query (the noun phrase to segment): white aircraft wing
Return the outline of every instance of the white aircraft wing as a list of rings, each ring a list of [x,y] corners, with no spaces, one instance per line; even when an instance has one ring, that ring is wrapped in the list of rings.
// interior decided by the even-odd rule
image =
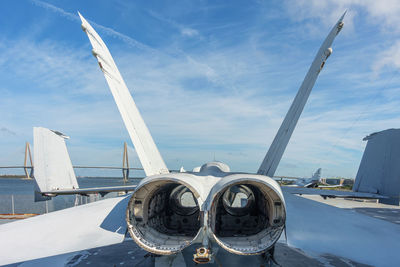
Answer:
[[[343,20],[345,12],[335,25],[324,41],[317,54],[302,84],[299,89],[297,94],[276,135],[257,173],[271,177],[273,177],[287,145],[305,105],[317,78],[332,50],[331,46],[336,36],[340,31],[343,26]]]
[[[0,225],[0,265],[4,265],[42,258],[103,246],[119,243],[123,241],[126,231],[125,212],[130,195],[123,197],[111,198],[88,204],[58,211],[10,223]]]
[[[93,48],[92,53],[95,56],[108,84],[126,127],[136,150],[141,163],[147,176],[166,173],[169,172],[160,154],[144,121],[141,116],[137,107],[107,47],[95,30],[91,26],[83,17],[79,12],[82,23],[82,28],[87,35]]]

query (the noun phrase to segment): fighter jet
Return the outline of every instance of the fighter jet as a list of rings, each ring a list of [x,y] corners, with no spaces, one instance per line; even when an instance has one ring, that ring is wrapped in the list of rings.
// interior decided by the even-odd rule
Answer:
[[[295,183],[290,185],[285,185],[288,186],[296,187],[313,188],[318,187],[318,184],[321,178],[321,168],[320,168],[309,178],[302,178],[296,179]]]
[[[297,197],[283,192],[278,183],[272,178],[318,76],[332,52],[332,43],[343,27],[343,15],[332,28],[316,55],[296,96],[257,173],[241,173],[231,172],[229,166],[221,162],[209,162],[192,171],[173,172],[168,169],[109,51],[104,42],[80,13],[83,30],[87,35],[93,48],[92,53],[104,75],[138,155],[146,176],[137,186],[126,186],[80,189],[76,179],[65,143],[66,135],[40,127],[34,128],[35,175],[37,184],[37,200],[68,194],[106,193],[116,191],[129,191],[129,194],[55,212],[0,226],[0,264],[8,264],[43,258],[122,242],[128,232],[133,241],[146,251],[164,257],[174,257],[184,252],[192,254],[194,263],[211,263],[220,249],[236,255],[259,258],[261,262],[267,263],[273,258],[274,246],[289,223],[288,236],[290,243],[298,247],[312,246],[307,240],[314,243],[316,249],[325,247],[314,239],[325,238],[324,232],[316,236],[316,227],[306,221],[315,220],[308,215],[314,204],[304,211],[303,206],[293,208],[295,204],[284,200],[296,201]],[[375,234],[385,236],[387,242],[397,238],[385,232],[391,227],[378,227]],[[340,242],[348,242],[350,237],[338,235],[330,239],[330,249],[338,247],[335,238],[340,237]],[[364,237],[370,233],[362,228],[355,228],[354,232]],[[375,194],[352,193],[357,196],[380,197]],[[303,227],[295,228],[293,220]],[[362,241],[358,248],[367,245]],[[347,217],[337,215],[338,220]],[[300,229],[300,235],[296,235],[296,229]],[[386,250],[384,256],[391,251]],[[345,250],[342,255],[347,256]]]

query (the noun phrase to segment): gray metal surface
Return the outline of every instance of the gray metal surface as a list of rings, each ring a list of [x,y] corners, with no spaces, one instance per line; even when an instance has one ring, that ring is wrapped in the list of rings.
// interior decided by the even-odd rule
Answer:
[[[376,193],[387,196],[390,198],[380,201],[383,203],[399,205],[400,187],[400,129],[390,129],[371,134],[363,139],[368,141],[357,174],[353,190],[357,192]]]
[[[391,205],[379,203],[375,201],[370,200],[354,199],[349,199],[331,198],[323,199],[322,197],[315,195],[303,195],[302,197],[322,203],[344,209],[350,209],[362,214],[366,215],[382,220],[397,224],[400,224],[400,206]]]
[[[89,250],[78,254],[68,262],[66,266],[75,266],[79,267],[96,266],[136,266],[151,267],[155,266],[156,259],[152,257],[148,253],[141,249],[131,240],[127,240],[123,243]],[[350,266],[368,266],[343,258],[332,255],[326,254],[315,257],[306,254],[301,250],[289,247],[284,243],[276,243],[275,260],[281,266],[341,266],[345,267]],[[209,267],[232,266],[261,266],[257,256],[241,256],[228,253],[223,250],[219,250],[217,256],[217,260],[212,263],[203,265]],[[193,261],[192,251],[187,250],[183,256],[184,260],[187,267],[198,266]],[[279,265],[272,263],[271,267]],[[188,249],[192,249],[190,246]]]
[[[358,212],[375,218],[380,219],[394,223],[400,225],[400,210],[393,209],[377,208],[354,208],[354,210]]]

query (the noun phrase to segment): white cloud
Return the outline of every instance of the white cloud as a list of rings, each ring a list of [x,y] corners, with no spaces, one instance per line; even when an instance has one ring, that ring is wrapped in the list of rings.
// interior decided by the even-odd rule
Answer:
[[[186,36],[191,37],[199,35],[199,32],[197,30],[190,28],[183,27],[182,29],[181,27],[181,31],[182,35]]]
[[[165,22],[172,26],[180,31],[181,35],[189,37],[193,37],[200,36],[200,34],[198,30],[192,28],[185,25],[180,24],[175,21],[171,19],[167,18],[164,17],[152,10],[151,9],[148,13],[153,17],[160,21]]]
[[[328,0],[324,1],[314,0],[285,0],[286,6],[291,15],[292,19],[300,21],[305,20],[303,19],[317,18],[326,23],[331,24],[337,20],[339,14],[343,13],[344,10],[348,10],[345,21],[351,23],[355,16],[362,15],[358,12],[365,12],[369,18],[368,22],[372,24],[378,24],[384,27],[389,27],[393,30],[398,31],[397,27],[400,22],[400,18],[398,15],[400,11],[400,2],[396,0],[386,0],[382,1],[370,0]]]
[[[375,74],[379,74],[384,67],[394,68],[399,69],[400,67],[400,40],[398,40],[390,47],[386,50],[383,51],[377,55],[377,59],[373,67]]]

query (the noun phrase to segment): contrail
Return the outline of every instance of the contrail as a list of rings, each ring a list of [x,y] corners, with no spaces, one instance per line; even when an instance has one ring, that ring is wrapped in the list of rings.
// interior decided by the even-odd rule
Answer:
[[[153,52],[157,51],[156,50],[122,33],[118,32],[111,28],[100,25],[92,21],[88,20],[95,28],[99,29],[107,35],[121,40],[127,44],[144,50],[148,50]],[[76,21],[80,22],[80,20],[79,16],[72,13],[68,12],[61,8],[55,6],[51,4],[38,0],[31,0],[32,3],[38,6],[51,11],[60,15],[72,21]]]
[[[107,35],[121,40],[125,43],[131,46],[153,53],[165,55],[165,52],[155,49],[136,40],[126,35],[116,31],[114,29],[100,25],[88,19],[91,25],[100,30]],[[72,21],[76,21],[81,23],[79,16],[73,13],[65,11],[64,9],[55,6],[46,2],[38,0],[29,0],[34,4],[45,9],[49,10],[62,16]],[[200,62],[196,60],[182,50],[178,49],[177,53],[183,56],[189,60],[194,62],[200,65],[206,65],[206,67],[212,69],[208,65]]]

